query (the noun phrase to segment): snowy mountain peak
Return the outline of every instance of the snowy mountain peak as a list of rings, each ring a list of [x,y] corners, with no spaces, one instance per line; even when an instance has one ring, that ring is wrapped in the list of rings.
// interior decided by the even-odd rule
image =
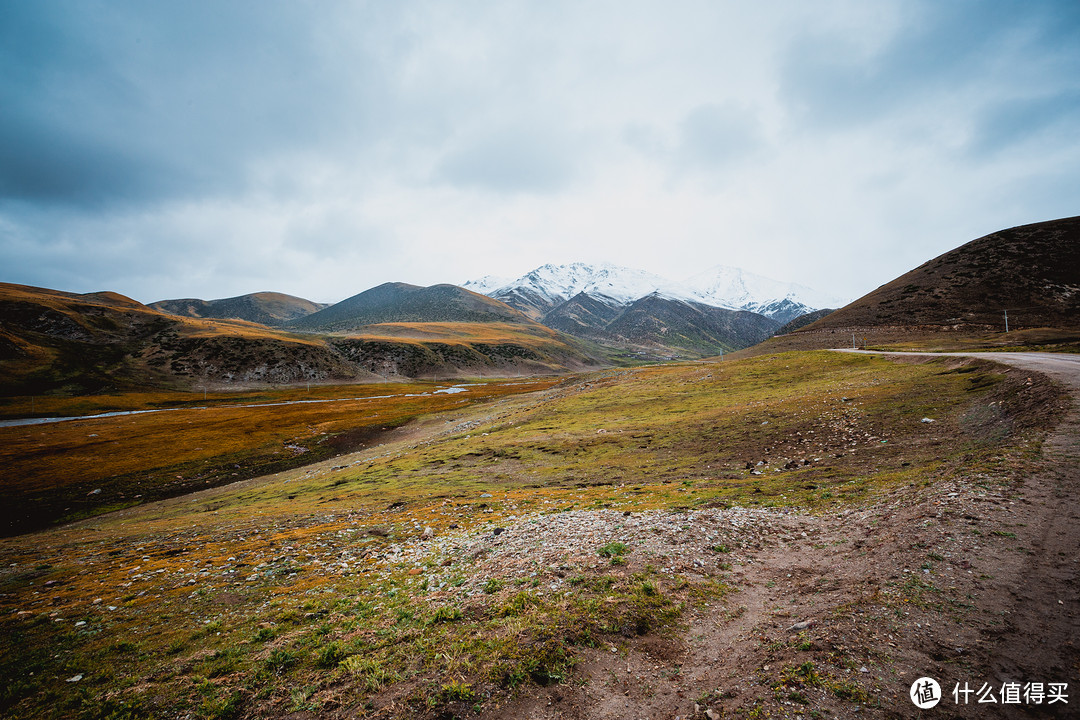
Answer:
[[[489,293],[494,297],[524,288],[552,302],[563,302],[582,292],[611,304],[624,305],[656,291],[681,299],[692,299],[684,290],[669,280],[645,271],[605,263],[593,265],[578,262],[565,265],[546,264]]]
[[[473,292],[485,295],[489,295],[494,291],[503,286],[509,284],[512,280],[508,278],[500,276],[487,275],[478,279],[465,282],[462,287]]]
[[[517,279],[499,284],[490,276],[466,283],[464,287],[503,300],[536,317],[583,292],[595,299],[613,307],[625,306],[654,293],[666,299],[698,303],[715,307],[756,312],[783,322],[806,312],[826,307],[841,307],[845,301],[794,283],[781,282],[749,273],[734,267],[718,265],[679,283],[649,272],[607,263],[593,264],[577,262],[563,265],[546,264]]]
[[[746,309],[761,313],[760,309],[784,300],[789,300],[807,307],[812,310],[829,307],[836,308],[846,304],[844,300],[795,283],[779,281],[746,272],[739,268],[723,265],[717,265],[682,281],[704,304],[737,309]]]

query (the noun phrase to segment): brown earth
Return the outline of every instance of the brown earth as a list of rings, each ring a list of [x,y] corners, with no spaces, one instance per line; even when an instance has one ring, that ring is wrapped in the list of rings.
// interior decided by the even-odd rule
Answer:
[[[1077,582],[1080,542],[1080,515],[1075,502],[1080,483],[1080,415],[1076,405],[1043,445],[1041,470],[1008,487],[978,474],[954,482],[897,490],[869,509],[844,511],[835,517],[779,514],[762,530],[745,533],[745,542],[726,560],[730,575],[701,547],[702,574],[724,577],[738,590],[723,601],[690,612],[682,629],[659,636],[652,635],[588,652],[571,683],[531,688],[508,704],[486,707],[482,718],[697,718],[738,717],[833,718],[862,717],[1076,717],[1080,696],[1080,607]],[[992,353],[984,357],[1044,374],[1066,387],[1074,401],[1080,399],[1080,357]],[[926,676],[937,679],[944,697],[936,708],[920,711],[908,697],[913,681]],[[1065,702],[1024,700],[1025,683],[1067,683]],[[1002,704],[1005,683],[1019,683],[1019,703]],[[709,520],[722,530],[723,515]]]

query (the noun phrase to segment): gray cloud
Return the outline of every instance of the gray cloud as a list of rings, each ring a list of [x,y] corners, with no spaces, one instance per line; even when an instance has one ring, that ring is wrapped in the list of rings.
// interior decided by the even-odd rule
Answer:
[[[1080,59],[1074,51],[1061,56],[1061,49],[1080,42],[1080,7],[1068,2],[973,2],[969,0],[952,3],[922,2],[904,3],[896,29],[881,46],[866,48],[864,38],[853,33],[815,31],[795,39],[787,50],[782,71],[782,95],[797,121],[839,132],[868,123],[916,114],[926,123],[948,123],[955,120],[954,102],[966,103],[976,112],[980,101],[1007,88],[1026,89],[1033,83],[1059,82],[1066,72],[1080,71]],[[1047,77],[1045,62],[1060,65]]]
[[[1020,2],[885,0],[871,4],[832,0],[734,5],[694,0],[663,8],[648,2],[445,3],[423,0],[388,3],[260,1],[152,3],[129,0],[49,0],[0,3],[0,279],[81,291],[113,289],[147,301],[173,296],[221,297],[270,288],[323,300],[339,299],[387,280],[429,283],[487,274],[518,275],[548,260],[605,259],[681,277],[720,261],[841,293],[858,294],[957,244],[1001,227],[1075,213],[1080,177],[1080,7],[1073,0]]]
[[[752,112],[730,105],[707,104],[697,107],[685,116],[680,125],[679,145],[676,152],[678,162],[684,166],[721,170],[725,169],[759,149],[763,142],[760,122]]]
[[[352,151],[396,110],[385,94],[378,59],[364,52],[364,46],[351,47],[341,56],[326,56],[319,46],[320,19],[301,5],[282,3],[194,3],[171,4],[66,2],[6,5],[0,47],[0,90],[6,108],[0,128],[5,153],[0,168],[0,192],[5,196],[45,202],[78,203],[136,202],[181,196],[208,196],[245,189],[251,164],[265,157],[315,147]],[[330,19],[338,9],[328,4],[326,14]]]
[[[581,154],[571,142],[542,131],[495,130],[450,151],[438,164],[435,173],[436,180],[456,186],[474,187],[498,193],[515,193],[520,192],[551,193],[566,188],[576,174],[576,160]]]
[[[1075,138],[1076,130],[1080,125],[1080,86],[1073,90],[1045,97],[1023,97],[990,104],[976,117],[967,149],[970,157],[978,161],[994,157],[1017,146],[1025,146],[1031,143],[1066,143]]]

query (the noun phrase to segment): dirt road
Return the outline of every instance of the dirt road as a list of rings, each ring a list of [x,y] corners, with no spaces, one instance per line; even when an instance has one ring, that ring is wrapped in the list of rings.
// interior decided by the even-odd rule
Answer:
[[[871,507],[822,516],[777,513],[754,529],[743,530],[741,547],[721,567],[736,590],[722,602],[693,611],[680,631],[596,649],[578,666],[577,683],[532,689],[506,706],[486,709],[485,718],[696,718],[745,717],[824,718],[1080,717],[1080,507],[1080,357],[1026,353],[970,353],[978,357],[1047,376],[1066,387],[1074,404],[1044,444],[1037,471],[1011,483],[996,482],[973,469],[971,476],[893,490]],[[938,706],[920,710],[911,698],[912,685],[926,676],[938,682]],[[697,518],[722,523],[723,517]]]

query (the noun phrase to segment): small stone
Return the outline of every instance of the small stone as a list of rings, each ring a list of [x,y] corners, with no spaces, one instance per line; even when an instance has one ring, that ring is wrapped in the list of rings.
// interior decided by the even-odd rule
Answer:
[[[706,717],[710,720],[720,720],[720,715],[712,709],[707,709],[705,712]]]
[[[923,423],[931,423],[935,422],[935,420],[928,417],[923,417],[920,422]]]
[[[505,528],[498,527],[493,530],[493,535],[497,536],[505,532]]]
[[[413,568],[408,571],[407,575],[414,576],[419,575],[423,572],[421,568]]]
[[[489,493],[483,493],[479,496],[482,498],[489,498],[493,497],[493,495]]]
[[[434,528],[427,526],[423,528],[422,537],[424,539],[430,539],[434,537],[435,533]]]
[[[868,673],[869,671],[867,667],[863,666],[859,668],[859,672],[862,673]]]
[[[82,680],[84,676],[82,674],[79,674],[67,679],[66,682],[73,683],[78,682]]]
[[[787,632],[794,631],[801,631],[806,629],[810,627],[814,624],[813,620],[804,621],[798,622],[787,628]]]

